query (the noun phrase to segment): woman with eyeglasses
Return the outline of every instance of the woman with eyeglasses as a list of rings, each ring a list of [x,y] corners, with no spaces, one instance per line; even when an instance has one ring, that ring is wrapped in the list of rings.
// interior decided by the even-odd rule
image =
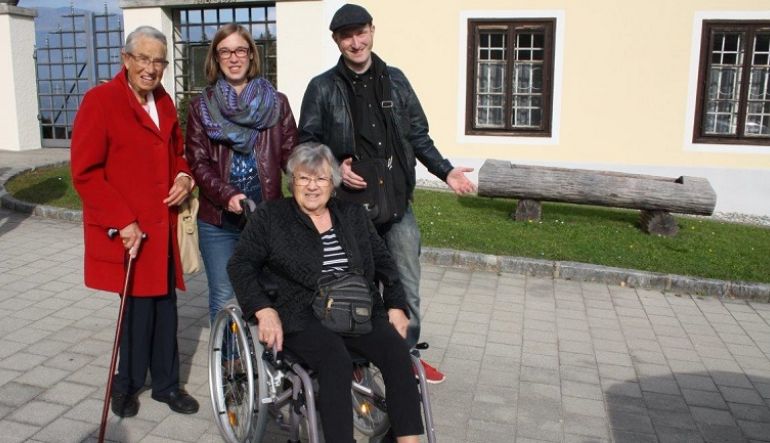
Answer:
[[[234,295],[226,270],[226,265],[238,240],[244,223],[241,202],[246,199],[258,202],[279,199],[282,195],[281,174],[297,140],[297,127],[286,95],[277,91],[269,81],[261,76],[260,57],[250,33],[241,25],[227,23],[215,33],[207,54],[204,67],[208,85],[189,105],[186,134],[186,156],[199,189],[200,205],[198,215],[199,244],[208,281],[210,318],[212,322],[219,311]]]
[[[348,349],[368,358],[382,373],[386,389],[387,409],[393,433],[399,443],[415,443],[423,430],[418,393],[408,347],[405,338],[409,320],[405,294],[396,265],[362,205],[332,198],[334,188],[340,184],[341,178],[337,161],[328,147],[315,141],[298,145],[287,162],[292,197],[260,204],[246,226],[227,268],[240,306],[245,318],[257,318],[259,338],[268,348],[287,349],[318,373],[319,389],[318,404],[325,441],[339,443],[353,442],[351,396],[352,364]],[[382,297],[376,289],[371,291],[373,302],[371,332],[355,336],[342,336],[325,327],[313,314],[311,305],[322,274],[358,271],[376,288],[378,282],[383,285]]]

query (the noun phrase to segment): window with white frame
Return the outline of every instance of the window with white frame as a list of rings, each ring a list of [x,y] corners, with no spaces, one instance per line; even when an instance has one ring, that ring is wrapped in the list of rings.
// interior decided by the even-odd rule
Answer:
[[[479,135],[512,135],[551,136],[552,87],[555,19],[500,20],[470,19],[469,24],[468,82],[466,104],[466,134]]]
[[[770,144],[770,22],[762,21],[706,20],[703,25],[696,113],[693,141],[700,143],[730,143],[764,145]]]

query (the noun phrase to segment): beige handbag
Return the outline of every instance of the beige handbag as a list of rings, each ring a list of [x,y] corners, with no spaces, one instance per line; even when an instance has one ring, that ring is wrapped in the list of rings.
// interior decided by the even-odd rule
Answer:
[[[179,205],[177,232],[182,267],[185,274],[195,273],[201,271],[199,252],[197,221],[197,216],[199,205],[198,197],[191,194],[186,200]]]

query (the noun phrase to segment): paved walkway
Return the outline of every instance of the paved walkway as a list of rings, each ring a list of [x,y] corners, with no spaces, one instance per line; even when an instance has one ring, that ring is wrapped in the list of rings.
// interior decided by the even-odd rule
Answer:
[[[656,442],[723,442],[770,441],[770,308],[769,304],[682,296],[604,284],[560,280],[501,272],[486,272],[424,264],[422,283],[425,339],[432,344],[424,357],[447,373],[447,382],[430,388],[439,442]],[[118,306],[117,296],[82,287],[82,226],[75,222],[36,217],[0,209],[0,441],[71,442],[95,441]],[[124,442],[220,442],[208,398],[207,373],[208,325],[205,275],[188,276],[188,291],[179,294],[179,337],[183,379],[188,390],[201,401],[201,411],[189,417],[175,414],[143,392],[138,416],[128,419],[110,418],[108,439]],[[68,160],[67,149],[47,149],[20,153],[0,151],[0,185],[15,172],[38,165]],[[284,436],[272,428],[267,442],[286,441]]]
[[[694,298],[611,286],[425,265],[423,276],[424,338],[432,344],[424,356],[447,373],[448,381],[431,389],[439,442],[618,441],[770,441],[770,304],[724,303],[714,298]],[[93,441],[98,429],[102,398],[118,304],[116,296],[82,287],[82,235],[79,223],[26,216],[0,209],[0,441],[74,442]],[[190,417],[171,413],[166,406],[151,400],[147,391],[140,395],[141,407],[138,416],[128,419],[110,418],[109,438],[124,442],[221,442],[210,410],[206,371],[208,331],[205,277],[199,274],[188,279],[189,290],[179,295],[181,371],[188,390],[201,401],[201,410]],[[270,442],[284,441],[273,432]]]

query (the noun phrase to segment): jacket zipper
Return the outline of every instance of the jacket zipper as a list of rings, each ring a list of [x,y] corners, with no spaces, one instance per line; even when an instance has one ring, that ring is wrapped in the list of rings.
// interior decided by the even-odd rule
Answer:
[[[347,115],[349,119],[353,134],[351,138],[353,157],[356,161],[360,159],[357,153],[355,135],[354,121],[352,115],[352,113],[349,107],[349,100],[344,85],[340,85],[341,81],[337,78],[335,78],[335,85],[343,96],[343,105],[346,111]]]

